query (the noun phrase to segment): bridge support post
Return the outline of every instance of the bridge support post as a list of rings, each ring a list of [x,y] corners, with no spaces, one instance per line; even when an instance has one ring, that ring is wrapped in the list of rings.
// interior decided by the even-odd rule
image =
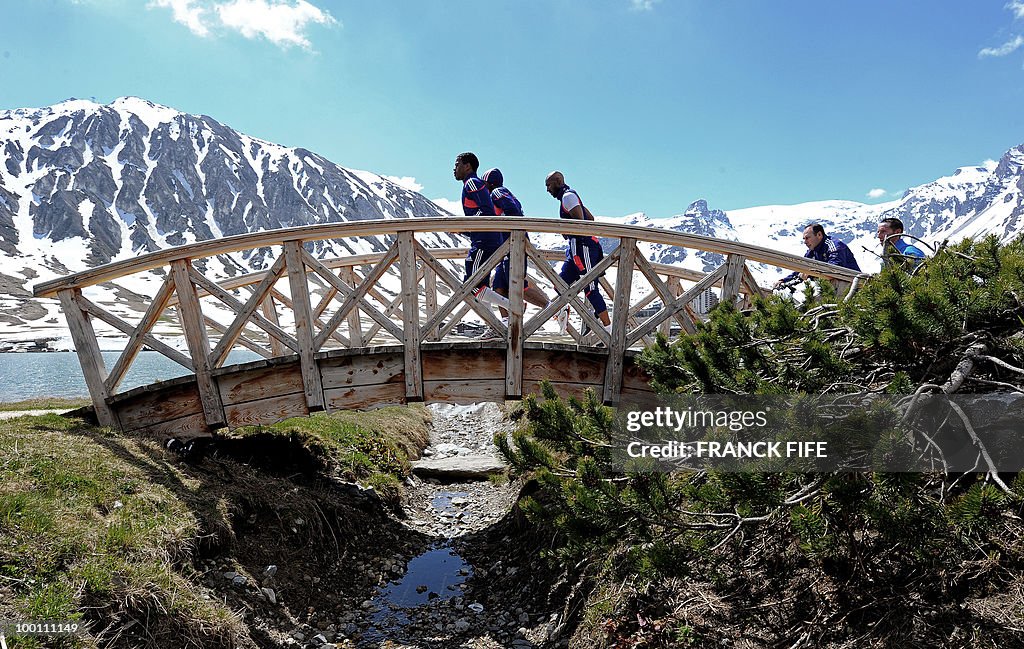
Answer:
[[[745,268],[745,257],[737,254],[730,254],[727,259],[725,277],[724,275],[721,297],[722,302],[735,303],[743,277]]]
[[[632,277],[637,251],[636,238],[622,238],[620,244],[619,261],[616,276],[616,289],[613,305],[611,338],[604,385],[603,402],[616,405],[620,398],[623,376],[624,356],[626,348],[627,332],[631,294]]]
[[[80,308],[77,299],[81,294],[81,290],[76,288],[58,291],[58,297],[65,315],[90,395],[99,424],[106,427],[119,428],[118,421],[106,401],[109,394],[105,384],[107,373],[92,324],[88,314]]]
[[[307,406],[310,412],[324,411],[324,399],[321,375],[314,356],[315,352],[313,329],[313,319],[301,241],[291,240],[284,242],[283,246],[293,309],[303,385]]]
[[[408,401],[422,401],[424,396],[422,362],[420,346],[421,342],[419,319],[418,280],[415,239],[413,231],[400,231],[398,235],[399,263],[402,291],[403,344],[404,349],[406,397]]]
[[[509,298],[510,306],[508,320],[508,333],[506,363],[506,399],[516,400],[522,398],[523,364],[523,341],[524,291],[527,234],[523,231],[512,231],[511,236],[511,243],[509,261]]]
[[[179,318],[194,367],[197,383],[206,423],[211,428],[222,427],[225,423],[224,410],[217,385],[211,372],[210,347],[205,324],[196,288],[191,279],[189,271],[191,264],[187,258],[171,261],[171,270],[177,296]]]

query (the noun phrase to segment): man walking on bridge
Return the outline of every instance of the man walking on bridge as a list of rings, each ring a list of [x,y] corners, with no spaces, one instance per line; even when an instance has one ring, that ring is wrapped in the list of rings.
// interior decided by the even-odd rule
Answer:
[[[503,176],[500,170],[494,167],[483,174],[483,179],[488,188],[497,216],[525,216],[520,202],[503,184]],[[509,283],[508,256],[496,270],[493,283],[493,289],[502,296],[507,297]],[[549,301],[544,291],[524,280],[524,299],[533,305],[543,308],[547,306]]]
[[[464,183],[462,193],[462,204],[465,216],[495,216],[496,212],[489,192],[484,183],[477,175],[479,160],[473,152],[463,152],[456,157],[453,171],[454,177]],[[471,247],[465,261],[465,274],[464,281],[468,280],[495,251],[504,243],[507,233],[495,232],[472,232],[468,234],[471,241]],[[476,299],[484,303],[508,309],[509,301],[490,288],[490,274],[488,274],[473,291]]]
[[[835,240],[828,236],[820,224],[814,223],[806,227],[803,233],[803,241],[808,250],[803,257],[832,264],[860,272],[860,268],[852,252],[846,244],[841,241]],[[777,289],[788,283],[798,279],[805,280],[809,278],[809,274],[795,271],[775,282],[773,288]]]
[[[568,241],[565,260],[559,274],[569,286],[591,271],[603,257],[603,251],[597,238],[592,236],[563,235]],[[565,182],[564,175],[559,171],[553,171],[545,178],[547,192],[560,202],[559,218],[594,221],[593,214],[584,206],[577,192],[569,187]],[[591,304],[596,314],[607,330],[611,323],[606,304],[599,290],[599,279],[595,278],[583,288],[585,295]],[[559,316],[560,326],[567,312],[563,311]]]

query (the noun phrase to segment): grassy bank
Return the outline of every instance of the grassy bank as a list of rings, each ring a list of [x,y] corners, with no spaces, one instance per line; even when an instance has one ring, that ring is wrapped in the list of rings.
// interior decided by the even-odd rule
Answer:
[[[0,620],[77,620],[89,629],[85,636],[60,640],[19,638],[14,646],[121,647],[206,647],[269,646],[252,635],[241,612],[259,604],[260,588],[238,589],[227,594],[211,591],[211,574],[228,567],[256,583],[260,562],[281,562],[283,570],[289,559],[262,555],[290,544],[296,563],[277,587],[282,597],[297,591],[304,548],[316,549],[326,537],[337,549],[338,538],[357,539],[355,528],[372,530],[373,515],[348,509],[324,478],[331,474],[394,490],[427,434],[427,410],[395,408],[385,411],[316,416],[268,427],[238,431],[209,449],[207,460],[186,462],[154,441],[127,437],[55,415],[21,417],[0,422]],[[282,472],[264,472],[252,464],[281,449],[280,441],[315,459],[323,469],[303,476],[282,465]],[[52,408],[54,401],[24,405],[24,409]],[[245,602],[231,604],[233,595]],[[245,444],[240,454],[233,444]]]
[[[11,402],[0,402],[0,412],[6,411],[51,410],[70,410],[90,405],[90,399],[79,398],[41,397]]]

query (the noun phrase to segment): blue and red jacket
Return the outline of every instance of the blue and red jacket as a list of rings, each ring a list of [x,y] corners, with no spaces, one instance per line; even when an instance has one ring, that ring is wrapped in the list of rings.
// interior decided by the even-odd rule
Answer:
[[[491,191],[491,196],[497,215],[522,216],[524,215],[520,201],[506,188],[502,186]]]
[[[859,272],[861,270],[852,252],[843,241],[833,240],[830,236],[826,235],[814,249],[809,249],[803,257],[825,262]],[[800,277],[801,271],[794,271],[780,280],[786,282]]]
[[[495,207],[485,183],[474,174],[464,181],[464,185],[462,193],[462,204],[465,216],[496,216]],[[468,234],[473,248],[494,249],[500,246],[505,240],[505,233],[493,232],[472,232]]]

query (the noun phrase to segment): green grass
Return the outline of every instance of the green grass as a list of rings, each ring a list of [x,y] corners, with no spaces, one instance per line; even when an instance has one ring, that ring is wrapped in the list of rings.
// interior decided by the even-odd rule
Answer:
[[[152,480],[147,469],[168,473],[187,486],[189,479],[169,465],[158,464],[160,449],[155,443],[123,438],[53,414],[0,422],[0,556],[0,574],[9,592],[0,595],[0,619],[50,620],[79,620],[85,607],[95,608],[95,619],[137,618],[162,609],[184,645],[200,646],[205,638],[188,638],[190,628],[219,629],[211,635],[225,637],[233,635],[234,616],[219,603],[202,598],[183,574],[180,564],[190,553],[200,528],[193,512],[166,487]],[[95,646],[89,637],[68,639],[62,646]],[[19,639],[17,646],[35,646],[32,639]]]
[[[209,491],[206,472],[192,470],[154,441],[125,436],[72,419],[53,414],[0,420],[0,620],[75,620],[93,624],[92,633],[113,623],[113,633],[137,620],[145,622],[144,631],[167,647],[229,647],[248,635],[237,614],[217,598],[206,598],[192,566],[200,539],[231,537],[232,505],[219,493]],[[235,431],[242,435],[258,432],[293,436],[328,461],[329,467],[376,489],[385,501],[398,499],[410,454],[417,455],[428,438],[429,411],[421,408],[386,408],[368,413],[335,413],[288,420],[271,427]],[[32,638],[7,639],[10,647],[96,647],[99,643],[90,635],[40,643]],[[16,404],[25,409],[40,409],[68,401],[38,400]],[[262,485],[268,478],[255,472],[234,479]]]
[[[90,399],[79,398],[41,397],[13,402],[0,402],[0,411],[48,410],[55,410],[59,409],[70,410],[90,405]]]
[[[365,412],[318,413],[313,416],[288,419],[268,427],[257,426],[238,429],[235,433],[243,436],[268,432],[293,436],[320,455],[326,455],[332,468],[344,478],[375,486],[386,494],[397,495],[398,481],[409,474],[409,459],[417,457],[429,438],[430,412],[423,407],[391,407]]]

